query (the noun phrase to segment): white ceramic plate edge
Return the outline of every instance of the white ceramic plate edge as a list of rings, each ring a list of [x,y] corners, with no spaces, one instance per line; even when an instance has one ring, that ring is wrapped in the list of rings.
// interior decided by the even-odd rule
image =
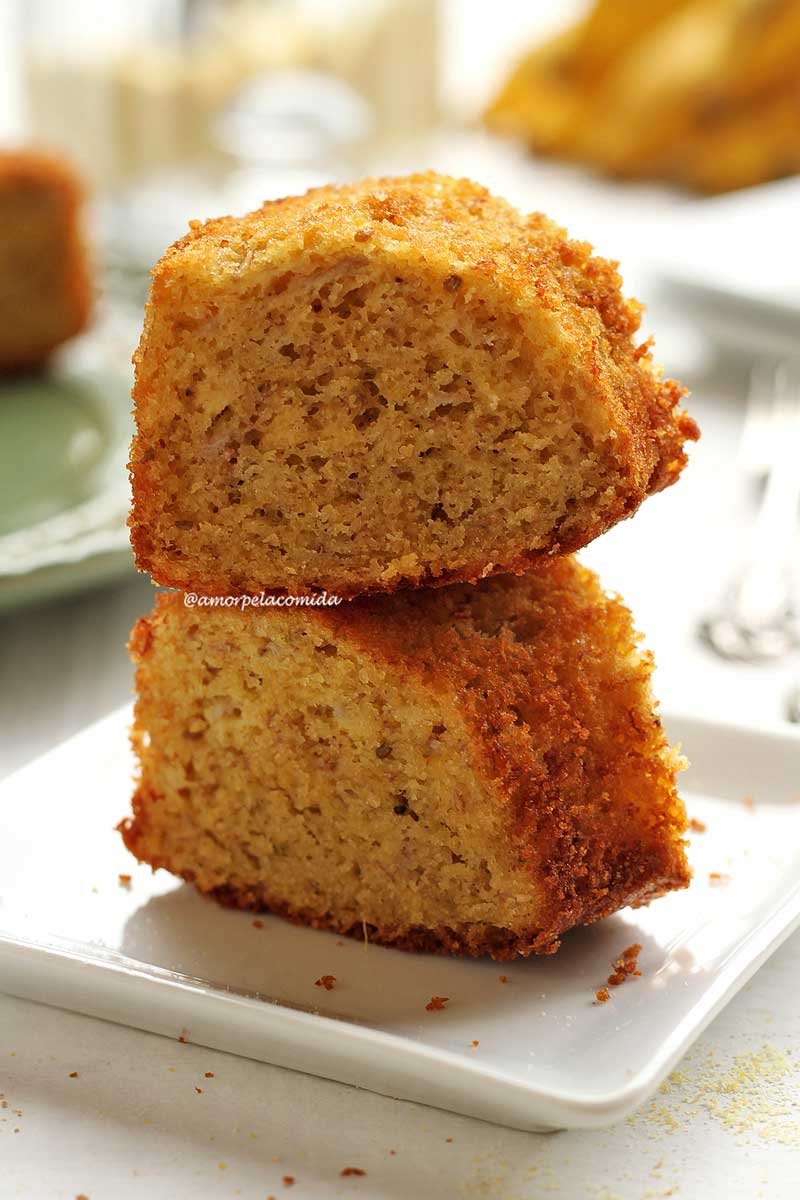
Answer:
[[[3,991],[18,996],[176,1039],[182,1029],[188,1029],[191,1042],[405,1099],[529,1131],[600,1127],[617,1122],[636,1110],[665,1078],[705,1028],[778,946],[800,925],[800,884],[767,922],[754,931],[702,1000],[665,1042],[661,1054],[620,1090],[591,1097],[528,1087],[492,1069],[432,1047],[415,1044],[410,1054],[408,1039],[235,992],[211,991],[200,981],[112,955],[107,961],[53,945],[45,947],[0,935]]]

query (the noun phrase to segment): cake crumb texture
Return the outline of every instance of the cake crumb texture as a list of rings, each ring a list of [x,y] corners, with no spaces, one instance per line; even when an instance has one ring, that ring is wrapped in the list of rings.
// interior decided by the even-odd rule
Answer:
[[[428,173],[326,188],[268,204],[246,217],[198,223],[156,265],[136,365],[131,534],[138,565],[161,584],[212,594],[330,591],[346,597],[525,571],[535,558],[580,548],[678,477],[697,428],[680,408],[684,389],[654,366],[648,342],[636,343],[641,308],[623,297],[618,270],[539,213],[526,216],[473,182]]]
[[[556,949],[564,931],[687,884],[689,873],[684,852],[685,812],[674,785],[683,760],[665,741],[650,692],[651,658],[638,648],[629,613],[585,568],[568,558],[543,562],[525,577],[499,576],[480,583],[366,598],[334,609],[187,609],[180,594],[160,594],[153,615],[138,624],[130,645],[138,666],[133,742],[141,767],[132,816],[120,825],[127,845],[141,861],[170,870],[226,904],[277,913],[322,928],[397,947],[508,958]]]

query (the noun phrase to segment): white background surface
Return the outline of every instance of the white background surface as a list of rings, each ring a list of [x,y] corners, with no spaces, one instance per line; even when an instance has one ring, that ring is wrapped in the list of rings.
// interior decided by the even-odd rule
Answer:
[[[681,1067],[682,1079],[645,1111],[616,1128],[592,1133],[537,1135],[518,1133],[1,996],[0,1001],[0,1142],[0,1199],[48,1200],[206,1197],[287,1198],[369,1197],[373,1200],[522,1200],[553,1196],[573,1200],[638,1200],[671,1195],[696,1200],[796,1200],[800,1175],[799,1073],[755,1068],[748,1086],[736,1057],[796,1052],[800,1039],[800,935],[788,942],[712,1025]],[[659,659],[658,691],[669,707],[759,723],[779,720],[786,689],[800,677],[800,658],[776,668],[730,666],[714,661],[696,642],[693,628],[700,610],[715,596],[736,544],[740,506],[731,465],[744,380],[732,363],[708,376],[688,357],[696,398],[692,406],[705,431],[690,470],[675,490],[648,502],[638,517],[601,540],[585,557],[628,600]],[[0,769],[4,774],[123,702],[130,693],[130,672],[123,646],[134,618],[150,606],[152,590],[146,580],[133,580],[109,591],[0,620]],[[554,6],[496,2],[491,5],[491,33],[480,35],[498,64],[509,51],[508,23],[536,10],[552,21]],[[449,87],[457,95],[473,59],[478,16],[486,16],[484,0],[449,0],[468,14],[456,47],[458,55]],[[670,330],[652,314],[664,358],[677,373],[685,372],[678,338],[667,354]],[[365,1178],[341,1178],[347,1165],[367,1170]],[[553,214],[570,221],[569,205],[552,202]],[[283,1186],[283,1175],[295,1176],[294,1187]]]

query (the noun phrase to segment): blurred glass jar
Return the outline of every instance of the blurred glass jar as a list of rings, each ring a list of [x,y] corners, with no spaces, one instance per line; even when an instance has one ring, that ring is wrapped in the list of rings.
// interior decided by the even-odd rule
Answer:
[[[152,265],[193,219],[252,210],[264,200],[367,171],[375,148],[427,134],[437,119],[436,0],[114,0],[24,0],[24,66],[30,134],[33,140],[66,153],[81,171],[100,202],[93,207],[92,232],[103,266],[104,288],[116,307],[140,313]]]
[[[33,140],[66,153],[96,189],[115,189],[147,176],[159,168],[207,158],[215,151],[208,127],[216,112],[229,101],[243,72],[236,55],[214,35],[227,6],[215,0],[89,0],[27,0],[23,7],[23,78],[29,130]],[[275,42],[291,55],[294,51],[281,36]]]
[[[383,140],[424,135],[437,120],[437,0],[230,0],[70,0],[25,0],[23,7],[23,72],[29,128],[33,140],[65,151],[97,190],[119,190],[164,168],[199,166],[224,174],[239,150],[220,139],[221,115],[236,108],[239,98],[252,110],[253,84],[284,72],[328,73],[350,89],[370,111],[370,120],[360,123],[359,139],[367,128]],[[274,112],[263,128],[265,161],[275,162],[279,144],[292,151]],[[319,126],[323,131],[331,124],[322,115]]]

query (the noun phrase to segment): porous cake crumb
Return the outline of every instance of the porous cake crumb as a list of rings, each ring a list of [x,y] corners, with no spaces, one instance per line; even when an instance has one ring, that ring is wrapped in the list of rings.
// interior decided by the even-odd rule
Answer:
[[[325,188],[266,205],[248,216],[197,223],[156,265],[136,366],[131,532],[138,565],[159,583],[212,595],[323,590],[343,596],[483,578],[492,573],[523,572],[536,557],[575,550],[636,509],[647,495],[675,482],[686,460],[683,443],[697,436],[696,426],[679,408],[684,389],[655,369],[648,343],[636,344],[641,308],[622,296],[618,270],[540,214],[524,216],[477,184],[429,173]]]
[[[685,812],[674,785],[682,761],[665,740],[650,691],[651,658],[638,648],[627,609],[604,592],[593,574],[569,558],[543,563],[527,575],[354,601],[335,610],[188,610],[177,593],[159,596],[154,614],[135,629],[131,647],[138,664],[134,743],[142,768],[132,816],[120,826],[127,845],[140,860],[171,871],[228,904],[272,911],[320,927],[404,948],[511,957],[555,950],[563,931],[686,885],[689,875],[684,850]]]

